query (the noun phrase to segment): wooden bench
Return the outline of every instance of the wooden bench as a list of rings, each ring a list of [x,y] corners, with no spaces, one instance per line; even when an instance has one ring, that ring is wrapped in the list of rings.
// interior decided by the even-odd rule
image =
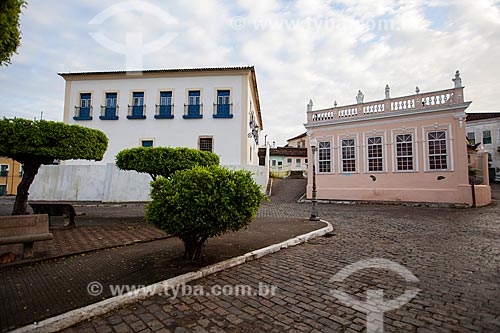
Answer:
[[[74,208],[71,204],[67,203],[51,202],[31,202],[29,204],[33,210],[34,214],[48,214],[49,217],[54,216],[64,216],[65,220],[64,227],[75,226],[75,219],[76,213]]]
[[[40,215],[30,215],[8,216],[0,216],[0,245],[16,244],[21,243],[23,244],[24,248],[23,247],[24,258],[29,258],[33,257],[33,250],[34,242],[37,241],[51,240],[54,236],[49,231],[49,219],[47,214]]]

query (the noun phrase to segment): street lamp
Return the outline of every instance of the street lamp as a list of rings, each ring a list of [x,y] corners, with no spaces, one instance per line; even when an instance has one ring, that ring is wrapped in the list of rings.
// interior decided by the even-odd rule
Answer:
[[[316,162],[315,155],[317,147],[317,140],[313,138],[313,139],[310,140],[310,144],[312,152],[312,175],[313,179],[312,196],[312,205],[311,210],[310,221],[318,221],[320,220],[318,216],[317,205],[317,198],[316,177]]]

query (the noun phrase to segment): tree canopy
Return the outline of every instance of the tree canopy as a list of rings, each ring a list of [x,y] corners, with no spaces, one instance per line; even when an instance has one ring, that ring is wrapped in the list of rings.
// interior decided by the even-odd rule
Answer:
[[[10,64],[11,58],[16,51],[20,44],[21,36],[19,18],[21,13],[21,9],[26,6],[26,1],[22,0],[2,0],[0,3],[0,66],[6,65]]]
[[[232,231],[237,231],[249,224],[255,216],[259,206],[264,197],[249,171],[231,171],[220,166],[204,167],[199,166],[188,170],[178,171],[173,174],[170,179],[160,178],[151,183],[152,187],[151,193],[152,203],[147,206],[146,217],[148,221],[169,234],[179,237],[183,241],[185,248],[185,258],[189,260],[195,260],[200,258],[202,247],[207,239]]]
[[[219,157],[213,153],[187,148],[153,147],[139,147],[120,151],[115,158],[117,167],[122,170],[134,170],[141,173],[148,173],[154,181],[158,176],[170,177],[175,171],[189,169],[195,166],[211,166],[219,164]]]
[[[0,121],[0,155],[16,160],[24,165],[24,172],[23,177],[19,185],[13,212],[13,215],[26,214],[28,191],[41,165],[52,163],[56,160],[83,159],[90,160],[101,160],[107,148],[108,140],[104,133],[97,130],[75,125],[69,125],[59,122],[42,120],[34,121],[20,118],[10,119],[5,118]]]

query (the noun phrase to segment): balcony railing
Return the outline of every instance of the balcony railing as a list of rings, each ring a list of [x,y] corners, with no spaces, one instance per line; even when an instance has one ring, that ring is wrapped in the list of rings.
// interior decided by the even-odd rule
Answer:
[[[393,98],[365,103],[361,103],[344,106],[338,106],[328,109],[314,111],[310,110],[307,113],[308,124],[335,120],[339,120],[347,118],[356,118],[378,114],[383,114],[400,111],[420,110],[436,108],[462,104],[464,103],[463,92],[463,87],[458,88],[443,90],[426,93],[418,93],[414,95]]]
[[[233,104],[215,104],[214,102],[213,107],[213,117],[216,118],[233,118]]]
[[[93,108],[92,106],[88,107],[81,107],[75,106],[75,111],[73,119],[76,120],[92,120],[93,116]]]
[[[146,105],[128,105],[128,110],[127,119],[146,119],[145,110],[146,112]]]
[[[172,104],[170,105],[156,105],[156,112],[154,117],[157,119],[173,119],[174,117],[174,105]]]
[[[105,106],[101,106],[101,114],[99,118],[102,120],[118,120],[119,105],[118,107],[118,105],[113,107]]]
[[[186,119],[198,119],[203,117],[203,104],[184,104],[184,113],[183,118]]]

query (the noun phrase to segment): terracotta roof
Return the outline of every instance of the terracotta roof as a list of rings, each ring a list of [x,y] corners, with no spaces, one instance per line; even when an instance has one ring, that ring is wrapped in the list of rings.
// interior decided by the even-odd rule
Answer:
[[[295,137],[288,139],[286,140],[289,141],[290,141],[304,137],[306,137],[307,133],[308,132],[305,132]]]
[[[279,147],[277,148],[271,148],[270,151],[270,155],[273,156],[288,156],[303,157],[307,157],[307,149],[305,148],[285,147]]]
[[[252,87],[255,95],[257,116],[261,130],[264,130],[262,116],[256,77],[254,66],[240,66],[238,67],[219,67],[197,68],[188,68],[166,69],[151,69],[132,71],[105,71],[83,72],[77,72],[57,73],[65,79],[70,79],[74,77],[92,76],[121,75],[133,75],[134,73],[141,74],[150,74],[173,73],[185,73],[208,72],[224,72],[245,71],[249,71],[251,75]]]
[[[238,67],[219,67],[197,68],[187,68],[165,69],[151,69],[132,71],[126,71],[122,70],[116,71],[98,71],[80,72],[76,72],[58,73],[61,77],[70,76],[93,75],[118,74],[147,73],[159,73],[182,72],[201,72],[226,71],[249,70],[254,70],[254,66],[240,66]]]
[[[500,117],[500,112],[487,112],[489,113],[483,112],[485,113],[467,113],[467,114],[466,122],[475,121],[487,119],[496,118]]]

